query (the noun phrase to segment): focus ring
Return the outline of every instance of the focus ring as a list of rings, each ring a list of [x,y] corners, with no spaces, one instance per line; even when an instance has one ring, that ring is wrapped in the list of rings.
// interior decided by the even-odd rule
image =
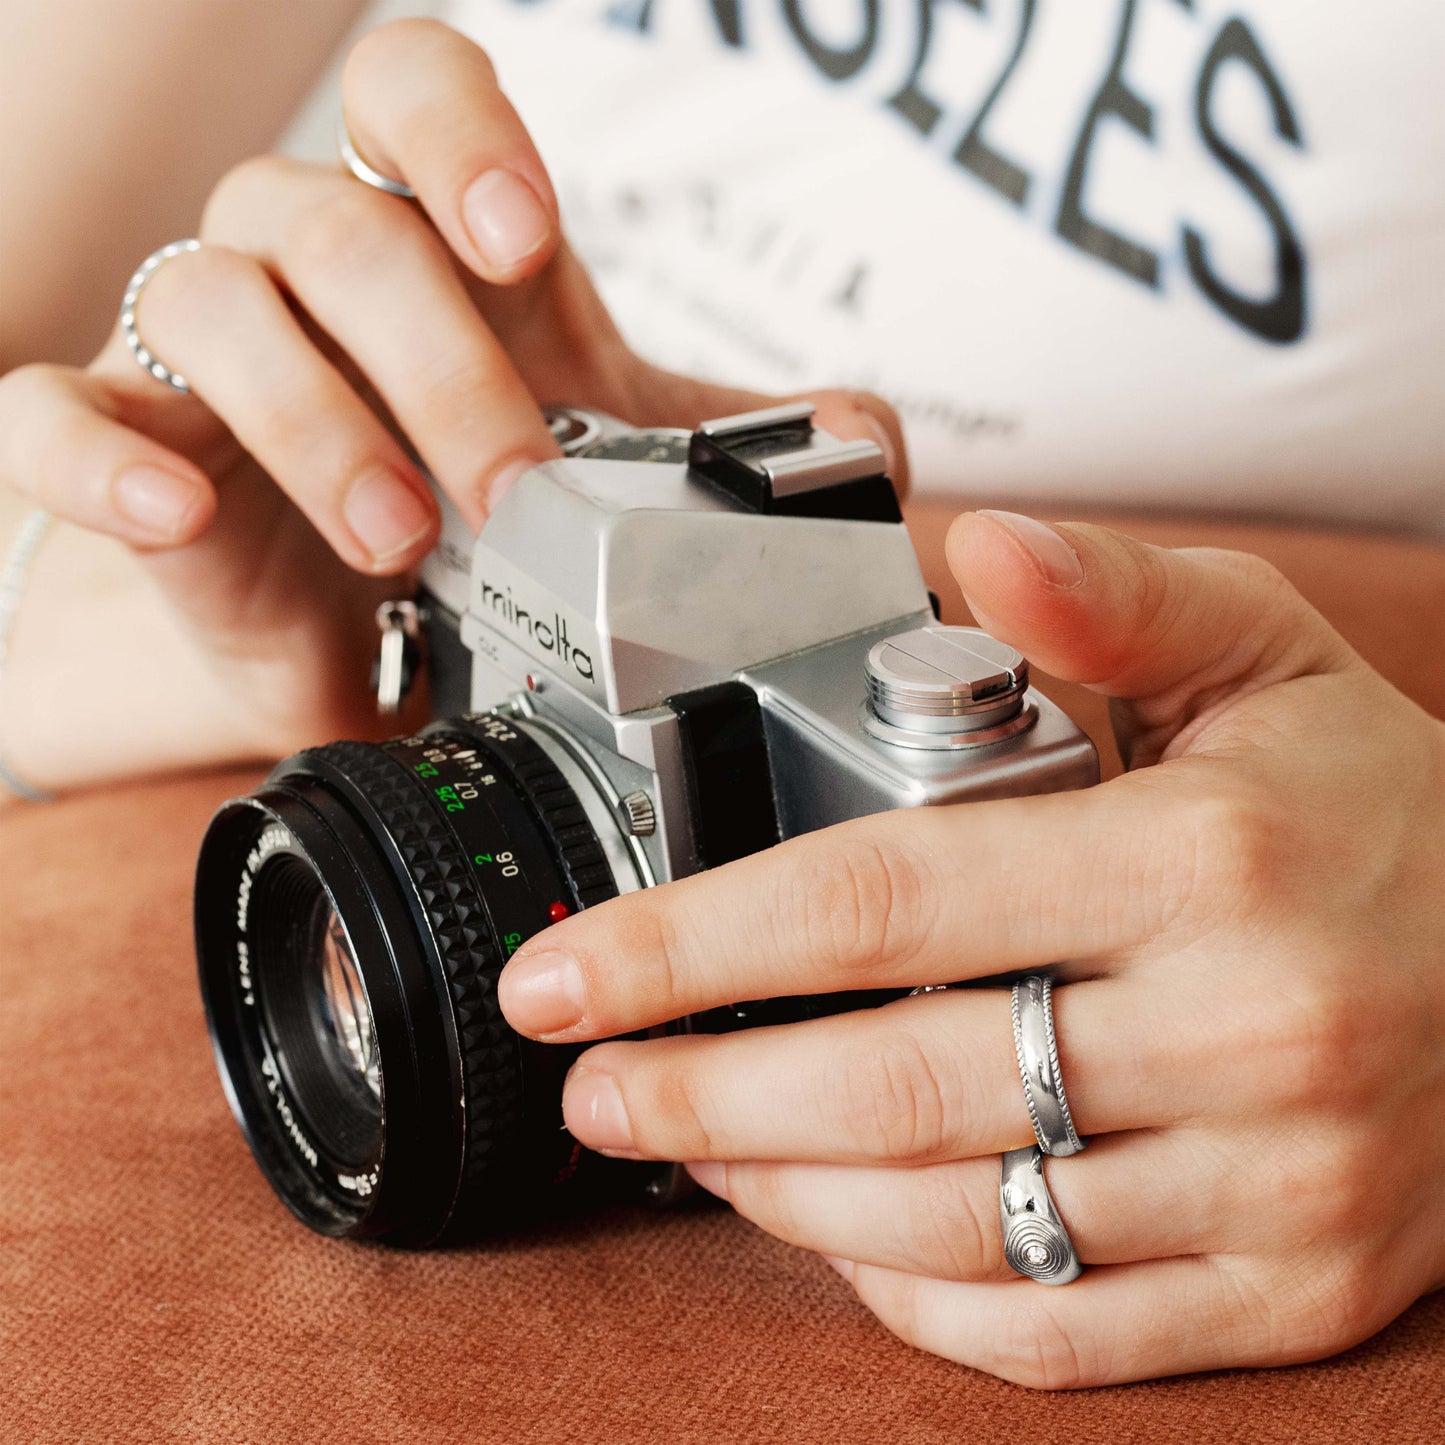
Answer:
[[[508,770],[516,785],[516,791],[531,802],[555,848],[579,907],[586,909],[617,895],[616,883],[599,841],[576,794],[542,748],[507,719],[490,714],[472,714],[459,723],[447,723],[445,732],[465,738],[469,745],[481,745]],[[498,724],[509,735],[497,736]]]
[[[503,964],[472,866],[432,804],[403,765],[375,746],[343,741],[303,753],[303,761],[329,763],[381,817],[402,856],[430,924],[455,1017],[461,1063],[465,1117],[465,1151],[459,1193],[452,1212],[465,1218],[485,1202],[478,1185],[517,1146],[523,1118],[523,1090],[518,1038],[503,1018],[495,986]]]

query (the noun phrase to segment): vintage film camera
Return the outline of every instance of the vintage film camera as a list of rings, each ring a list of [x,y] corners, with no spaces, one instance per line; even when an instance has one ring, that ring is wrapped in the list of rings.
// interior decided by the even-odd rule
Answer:
[[[452,511],[417,600],[384,607],[379,689],[394,704],[424,622],[436,723],[386,744],[330,743],[283,761],[259,790],[222,807],[202,843],[196,882],[197,950],[212,1039],[231,1106],[266,1177],[298,1218],[319,1231],[417,1245],[504,1228],[559,1205],[574,1207],[630,1194],[678,1198],[685,1176],[672,1167],[602,1160],[559,1129],[561,1080],[578,1050],[524,1041],[502,1019],[494,985],[507,958],[524,940],[575,910],[734,860],[792,836],[883,810],[1088,787],[1098,779],[1095,748],[1060,710],[1030,688],[1025,658],[980,631],[938,625],[878,447],[816,430],[810,406],[796,404],[707,423],[694,432],[638,432],[585,413],[555,410],[549,419],[567,455],[523,474],[475,540]],[[754,1001],[675,1022],[678,1031],[758,1026],[883,1001],[880,995]]]

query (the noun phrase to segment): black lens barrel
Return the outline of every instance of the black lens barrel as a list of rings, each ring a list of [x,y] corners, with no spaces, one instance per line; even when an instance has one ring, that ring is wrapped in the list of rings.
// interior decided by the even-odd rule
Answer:
[[[267,1178],[297,1216],[319,1231],[419,1244],[481,1232],[602,1182],[607,1172],[560,1129],[560,1084],[576,1051],[535,1045],[513,1033],[497,1006],[496,980],[510,952],[556,918],[614,895],[616,884],[583,806],[541,746],[512,719],[485,714],[451,720],[390,744],[337,743],[287,759],[254,795],[228,803],[214,819],[202,847],[195,890],[198,957],[212,1038],[232,1107]],[[374,1019],[382,1083],[380,1148],[358,1168],[356,1139],[328,1138],[326,1101],[298,1098],[305,1087],[285,1049],[287,1030],[270,1026],[257,989],[306,964],[295,941],[314,934],[273,914],[291,893],[315,908],[318,889],[345,928]],[[311,891],[294,883],[296,869],[316,879]],[[289,891],[274,883],[280,868],[294,875]]]

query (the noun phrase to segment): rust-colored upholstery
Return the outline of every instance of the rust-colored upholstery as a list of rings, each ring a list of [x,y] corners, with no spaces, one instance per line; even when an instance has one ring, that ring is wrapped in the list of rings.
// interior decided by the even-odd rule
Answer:
[[[1332,1361],[1278,1372],[1238,1372],[1063,1396],[1038,1395],[910,1350],[874,1323],[831,1269],[718,1209],[662,1215],[637,1210],[476,1249],[417,1255],[321,1240],[296,1225],[260,1178],[226,1109],[207,1043],[190,950],[189,893],[194,849],[212,807],[256,779],[255,771],[130,785],[0,817],[0,1441],[213,1441],[752,1442],[915,1442],[1006,1438],[1031,1442],[1433,1440],[1445,1413],[1445,1297],[1426,1299],[1372,1341]],[[1441,557],[1428,549],[1381,542],[1356,598],[1331,593],[1330,546],[1281,539],[1286,566],[1371,657],[1438,711],[1445,696]],[[924,555],[937,562],[939,518],[915,512]],[[1204,536],[1174,524],[1172,538]]]

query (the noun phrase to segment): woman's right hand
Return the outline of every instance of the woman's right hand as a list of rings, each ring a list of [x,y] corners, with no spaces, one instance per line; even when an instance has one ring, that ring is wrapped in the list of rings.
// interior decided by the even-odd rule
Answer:
[[[207,678],[246,719],[247,753],[275,755],[336,734],[373,734],[378,726],[366,688],[376,606],[434,545],[440,524],[433,495],[396,434],[408,437],[428,470],[475,528],[519,472],[558,453],[537,404],[558,401],[600,409],[640,425],[686,425],[772,400],[671,376],[641,361],[626,345],[561,234],[555,195],[540,157],[481,49],[436,22],[407,20],[371,32],[352,51],[343,74],[343,111],[357,150],[380,172],[405,180],[418,193],[416,204],[363,185],[343,170],[266,157],[240,165],[215,188],[200,228],[201,249],[166,261],[141,293],[135,323],[148,349],[191,383],[191,395],[176,393],[138,367],[118,329],[88,369],[27,366],[0,380],[0,477],[58,516],[134,547],[197,647]],[[898,424],[883,402],[849,393],[818,393],[819,422],[839,435],[879,439],[900,464]]]

